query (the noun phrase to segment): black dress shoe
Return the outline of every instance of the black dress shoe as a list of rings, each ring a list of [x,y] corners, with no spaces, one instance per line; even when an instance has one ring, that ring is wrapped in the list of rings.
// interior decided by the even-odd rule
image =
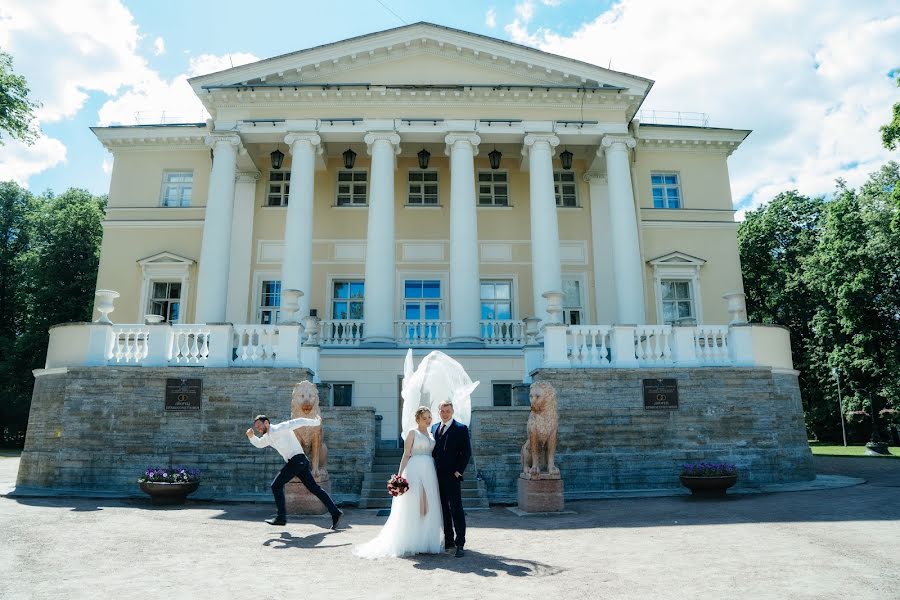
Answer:
[[[265,522],[271,525],[276,526],[281,526],[286,525],[286,519],[276,516],[265,520]]]
[[[338,523],[343,513],[342,511],[338,510],[337,514],[332,515],[332,520],[333,520],[331,529],[336,531]]]
[[[451,542],[445,542],[444,550],[450,550],[456,548],[455,543]]]
[[[464,550],[462,546],[458,546],[456,547],[455,556],[456,558],[460,558],[464,556]]]

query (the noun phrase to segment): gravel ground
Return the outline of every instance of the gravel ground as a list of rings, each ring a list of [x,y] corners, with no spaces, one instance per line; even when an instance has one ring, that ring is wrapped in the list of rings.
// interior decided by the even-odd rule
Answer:
[[[459,598],[631,598],[636,599],[721,598],[900,599],[900,459],[816,457],[817,471],[865,478],[868,483],[849,488],[786,493],[741,495],[718,501],[693,501],[685,497],[622,499],[567,503],[574,515],[518,517],[504,507],[470,512],[467,555],[459,560],[451,554],[373,561],[354,558],[350,547],[372,538],[385,519],[369,511],[346,508],[340,532],[328,531],[329,518],[295,518],[283,527],[270,527],[261,521],[272,513],[273,505],[190,502],[182,507],[153,507],[145,500],[0,497],[0,598],[248,598],[433,598],[437,596]],[[0,456],[0,493],[12,492],[18,458]]]

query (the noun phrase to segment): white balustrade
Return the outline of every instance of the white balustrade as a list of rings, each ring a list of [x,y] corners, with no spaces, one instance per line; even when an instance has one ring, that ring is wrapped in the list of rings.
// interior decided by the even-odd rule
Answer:
[[[364,320],[324,320],[320,322],[320,344],[332,346],[356,346],[360,343],[364,336]]]
[[[722,364],[730,362],[730,356],[728,344],[729,330],[728,326],[698,326],[694,328],[694,341],[695,353],[701,364],[709,365]]]
[[[642,366],[665,365],[672,364],[672,348],[673,334],[671,325],[641,325],[634,329],[635,356]]]
[[[436,346],[445,345],[449,342],[450,334],[450,321],[446,320],[401,320],[395,322],[395,336],[396,342],[402,345],[421,346]]]
[[[141,326],[112,326],[108,340],[109,345],[106,355],[109,362],[116,364],[140,364],[148,355],[150,328]]]
[[[525,322],[518,320],[480,320],[482,342],[487,346],[520,346],[524,344],[525,338]]]
[[[568,327],[567,337],[568,355],[573,367],[585,368],[610,366],[610,326],[577,325]]]
[[[210,332],[208,328],[203,326],[177,325],[173,326],[171,347],[169,353],[169,362],[176,364],[203,364],[209,358],[209,342]]]
[[[266,366],[274,363],[279,339],[279,328],[275,325],[263,325],[235,325],[233,329],[233,345],[234,353],[233,361],[235,366],[248,365],[255,365]]]

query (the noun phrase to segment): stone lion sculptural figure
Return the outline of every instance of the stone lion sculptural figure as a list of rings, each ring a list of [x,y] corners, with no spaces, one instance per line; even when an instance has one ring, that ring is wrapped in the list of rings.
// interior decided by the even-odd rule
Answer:
[[[531,410],[527,423],[527,440],[523,446],[521,453],[523,474],[526,476],[539,475],[542,462],[546,465],[546,473],[553,475],[559,475],[559,470],[554,463],[557,440],[558,426],[557,395],[556,391],[550,383],[536,382],[530,386],[530,398]],[[544,460],[540,461],[543,453]]]
[[[294,430],[295,434],[300,442],[310,462],[310,468],[313,475],[317,479],[326,474],[327,448],[323,439],[323,428],[321,424],[314,427],[301,427]],[[318,389],[314,384],[308,381],[302,381],[294,386],[292,394],[291,411],[291,418],[305,418],[314,419],[321,416]]]

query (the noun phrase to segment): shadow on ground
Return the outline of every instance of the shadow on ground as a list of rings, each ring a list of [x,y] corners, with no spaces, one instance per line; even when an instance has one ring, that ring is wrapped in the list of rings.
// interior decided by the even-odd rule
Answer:
[[[544,577],[556,575],[565,571],[563,569],[535,561],[514,559],[496,555],[467,550],[464,559],[456,559],[452,553],[437,555],[417,555],[406,559],[413,562],[416,569],[427,571],[446,571],[465,574],[472,574],[484,577],[496,577],[503,574],[515,577]]]

